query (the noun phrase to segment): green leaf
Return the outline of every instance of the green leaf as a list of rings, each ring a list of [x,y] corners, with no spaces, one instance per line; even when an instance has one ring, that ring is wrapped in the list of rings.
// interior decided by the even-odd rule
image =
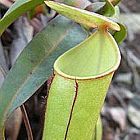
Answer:
[[[2,128],[4,124],[4,122],[8,115],[15,109],[25,102],[28,98],[32,96],[35,91],[46,81],[52,72],[53,64],[57,57],[69,49],[73,47],[82,41],[87,37],[87,33],[81,29],[81,27],[75,23],[63,17],[59,16],[49,23],[49,25],[35,37],[33,39],[22,52],[15,64],[10,71],[3,85],[0,90],[0,128]]]
[[[127,35],[127,29],[125,25],[123,24],[121,19],[120,18],[120,10],[118,6],[115,6],[115,14],[112,18],[112,20],[116,21],[120,27],[120,31],[115,31],[113,34],[113,36],[118,44],[121,44],[126,37]]]
[[[95,28],[100,27],[107,27],[111,29],[119,31],[120,29],[119,25],[116,23],[112,21],[101,15],[91,12],[84,10],[79,9],[74,7],[68,6],[64,4],[61,4],[56,2],[50,1],[46,1],[45,3],[50,7],[55,10],[59,13],[79,23],[87,25],[87,26]]]
[[[24,13],[25,13],[29,10],[30,10],[38,5],[42,4],[44,1],[45,0],[16,0],[16,1],[9,9],[4,16],[0,21],[0,36],[8,26],[12,23],[20,16]]]
[[[120,17],[120,11],[119,6],[115,6],[115,15],[114,13],[113,18],[119,19]]]
[[[105,16],[112,17],[113,15],[113,18],[116,13],[116,7],[118,6],[114,6],[111,2],[110,0],[104,0],[107,2],[95,2],[90,4],[86,9],[89,11],[95,12],[101,14]]]
[[[108,1],[110,0],[105,0],[106,2],[104,6],[98,11],[98,13],[103,15],[106,16],[110,17],[114,15],[115,13],[115,9],[111,2]]]
[[[123,42],[127,35],[127,28],[125,27],[126,26],[120,23],[118,23],[120,27],[121,30],[114,33],[113,36],[117,43],[120,44]]]
[[[106,31],[100,30],[95,31],[91,36],[75,47],[66,52],[57,59],[54,64],[54,77],[50,89],[47,101],[43,139],[44,140],[49,140],[53,139],[62,140],[93,140],[93,132],[95,128],[105,97],[108,88],[115,70],[118,68],[120,61],[120,53],[117,45],[113,37]]]

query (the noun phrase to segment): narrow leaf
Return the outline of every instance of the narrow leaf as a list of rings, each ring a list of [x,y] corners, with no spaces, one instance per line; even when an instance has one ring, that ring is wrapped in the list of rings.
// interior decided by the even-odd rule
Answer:
[[[106,27],[110,28],[114,30],[120,30],[120,28],[118,24],[112,21],[101,15],[91,12],[84,10],[79,9],[74,7],[68,6],[64,4],[56,3],[58,2],[49,1],[45,1],[46,4],[50,7],[55,10],[59,13],[79,23],[81,23],[87,25],[87,26],[95,28],[100,27]]]
[[[49,23],[49,25],[32,40],[23,51],[21,54],[13,67],[10,71],[0,90],[0,128],[4,127],[4,122],[7,117],[11,112],[22,104],[29,98],[33,95],[33,94],[48,78],[52,72],[53,64],[57,57],[69,49],[73,47],[82,41],[87,37],[87,33],[81,29],[81,27],[75,23],[63,17],[59,16]]]
[[[45,0],[16,0],[16,1],[9,9],[4,16],[0,21],[0,36],[8,26],[12,23],[20,16],[29,10],[30,10],[38,5],[42,4],[44,1]]]

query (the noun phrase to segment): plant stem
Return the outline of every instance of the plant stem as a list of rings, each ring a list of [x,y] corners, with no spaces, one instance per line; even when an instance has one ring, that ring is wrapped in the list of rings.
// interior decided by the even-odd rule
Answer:
[[[33,136],[31,128],[28,117],[26,110],[24,105],[21,105],[21,109],[23,117],[24,123],[26,128],[28,139],[29,140],[33,140]]]

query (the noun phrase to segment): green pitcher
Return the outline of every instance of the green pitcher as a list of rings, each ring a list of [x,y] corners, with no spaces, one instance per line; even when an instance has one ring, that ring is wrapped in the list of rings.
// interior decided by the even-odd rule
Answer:
[[[46,132],[44,136],[44,140],[61,140],[65,139],[70,140],[93,140],[93,132],[101,109],[110,83],[115,70],[118,68],[120,61],[120,53],[117,45],[115,41],[108,31],[98,30],[86,40],[74,48],[68,51],[59,57],[56,61],[54,65],[54,76],[49,93],[48,98],[46,110],[46,115],[45,126],[44,131]]]
[[[48,97],[46,108],[45,122],[43,140],[93,140],[96,132],[95,128],[105,97],[113,75],[115,71],[118,67],[120,63],[121,58],[119,49],[112,35],[108,32],[108,28],[104,26],[104,22],[109,22],[109,20],[105,20],[105,18],[99,17],[100,21],[97,24],[97,30],[88,38],[77,46],[73,48],[66,52],[62,55],[55,61],[54,68],[54,75],[49,92]],[[87,16],[90,13],[86,12]],[[63,10],[61,10],[62,15],[63,14]],[[108,24],[109,26],[114,24]],[[68,6],[65,8],[69,8]]]

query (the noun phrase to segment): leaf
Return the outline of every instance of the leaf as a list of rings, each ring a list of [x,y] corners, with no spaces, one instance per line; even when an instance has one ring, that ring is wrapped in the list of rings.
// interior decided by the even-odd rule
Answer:
[[[98,11],[98,13],[103,15],[106,16],[110,17],[114,15],[115,13],[115,9],[111,2],[108,1],[110,0],[105,0],[106,2],[104,6]]]
[[[120,44],[123,42],[127,35],[127,30],[125,26],[126,25],[124,25],[120,23],[118,23],[120,27],[120,31],[115,32],[113,36],[117,43]]]
[[[45,124],[44,129],[43,140],[51,139],[56,140],[54,139],[61,140],[61,139],[68,140],[91,140],[93,137],[93,131],[95,128],[105,97],[108,88],[115,70],[118,68],[120,61],[120,53],[117,45],[115,41],[111,35],[106,31],[99,30],[94,33],[91,36],[75,47],[66,52],[57,59],[54,64],[54,77],[50,89],[48,97],[45,118]]]
[[[113,18],[120,19],[120,10],[119,6],[115,6],[115,15],[114,13]]]
[[[120,27],[120,31],[112,31],[113,33],[112,32],[113,36],[118,44],[121,44],[126,37],[127,35],[127,29],[123,23],[122,25],[122,20],[120,18],[120,11],[118,6],[116,6],[115,9],[115,13],[113,17],[111,17],[113,21],[114,20],[117,24],[118,22],[118,24]]]
[[[73,47],[82,41],[87,37],[87,33],[81,29],[81,27],[75,23],[63,17],[59,16],[49,23],[49,25],[35,37],[34,38],[27,46],[23,51],[10,71],[3,85],[0,90],[0,107],[1,105],[0,114],[0,128],[4,127],[4,122],[8,115],[14,110],[22,104],[33,95],[33,94],[48,78],[52,72],[52,70],[53,64],[57,57],[69,49]]]
[[[87,25],[87,26],[95,28],[100,27],[107,27],[112,29],[115,30],[119,31],[120,29],[119,25],[116,23],[112,21],[101,15],[91,12],[84,10],[79,9],[74,7],[69,6],[55,2],[51,1],[45,1],[46,4],[51,8],[55,10],[59,13],[79,23],[81,23]]]
[[[2,19],[0,21],[0,36],[8,26],[12,23],[20,16],[24,13],[28,11],[29,10],[30,10],[38,5],[42,4],[44,1],[45,0],[16,0],[16,1],[10,8],[6,13]]]
[[[105,16],[111,17],[115,14],[116,10],[116,6],[117,8],[118,6],[113,5],[113,2],[112,4],[110,0],[104,0],[107,2],[96,2],[92,3],[88,6],[87,7],[86,9],[89,11],[95,12],[101,14]]]

